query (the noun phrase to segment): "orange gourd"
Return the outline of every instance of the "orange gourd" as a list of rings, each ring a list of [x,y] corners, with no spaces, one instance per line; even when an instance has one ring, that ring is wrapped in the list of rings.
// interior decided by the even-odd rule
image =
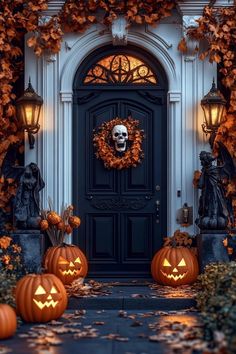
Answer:
[[[13,336],[16,331],[17,325],[17,319],[16,314],[13,308],[10,306],[6,304],[0,304],[0,339],[5,339],[9,337]]]
[[[185,247],[176,247],[166,246],[159,250],[155,255],[152,261],[151,268],[151,272],[154,279],[159,283],[163,285],[167,285],[175,287],[181,285],[193,283],[196,280],[199,273],[199,270],[197,258],[189,248]]]
[[[18,281],[16,288],[15,295],[17,312],[25,322],[46,322],[58,319],[66,309],[68,300],[65,288],[61,281],[54,274],[29,274]]]
[[[63,244],[49,248],[45,254],[44,263],[45,272],[54,274],[65,284],[71,284],[75,279],[86,276],[88,271],[88,265],[87,260],[80,248],[74,245],[70,245],[63,243]]]

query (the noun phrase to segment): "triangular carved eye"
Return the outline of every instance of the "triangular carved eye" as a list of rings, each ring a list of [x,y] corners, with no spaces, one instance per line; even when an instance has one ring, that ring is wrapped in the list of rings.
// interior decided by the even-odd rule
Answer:
[[[59,264],[69,264],[69,262],[67,260],[60,256],[59,259],[58,265]]]
[[[54,294],[58,293],[58,292],[54,286],[52,286],[52,288],[50,292],[50,294]]]
[[[165,257],[163,264],[164,267],[171,267],[171,265],[167,259]]]
[[[80,263],[81,265],[81,261],[79,256],[75,261],[75,263]]]
[[[46,294],[46,292],[44,288],[40,285],[39,285],[35,293],[35,295],[41,295]]]
[[[185,262],[184,258],[182,258],[178,265],[178,266],[182,267],[180,266],[186,266],[186,262]]]

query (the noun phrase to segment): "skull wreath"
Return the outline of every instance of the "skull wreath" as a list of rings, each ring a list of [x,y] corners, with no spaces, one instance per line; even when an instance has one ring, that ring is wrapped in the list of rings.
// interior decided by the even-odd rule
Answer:
[[[95,154],[97,158],[103,160],[105,167],[109,169],[112,168],[118,169],[122,169],[131,167],[135,167],[140,164],[143,157],[142,144],[144,136],[144,131],[139,129],[139,121],[135,120],[130,117],[126,119],[118,118],[118,117],[103,123],[94,134],[93,140],[94,146],[96,150]]]

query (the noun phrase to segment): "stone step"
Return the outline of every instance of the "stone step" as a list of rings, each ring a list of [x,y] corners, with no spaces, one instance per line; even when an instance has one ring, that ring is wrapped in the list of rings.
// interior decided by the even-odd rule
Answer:
[[[116,298],[70,298],[68,306],[69,310],[83,309],[88,310],[151,310],[170,311],[174,311],[188,309],[196,306],[196,302],[194,299],[186,298],[177,298],[173,299],[167,298],[145,299],[132,299],[124,297],[120,299]]]
[[[121,285],[112,287],[110,290],[111,293],[105,296],[89,297],[85,297],[77,298],[72,296],[69,300],[68,309],[73,310],[77,309],[94,310],[152,310],[169,311],[182,310],[196,306],[196,301],[191,297],[180,297],[176,296],[178,291],[173,289],[173,296],[166,296],[158,295],[157,292],[151,289],[146,285],[136,284],[128,285],[125,283]]]

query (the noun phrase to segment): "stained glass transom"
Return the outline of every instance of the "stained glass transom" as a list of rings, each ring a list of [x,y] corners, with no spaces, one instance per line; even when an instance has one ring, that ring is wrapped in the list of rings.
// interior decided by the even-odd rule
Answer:
[[[156,76],[153,72],[148,65],[141,60],[130,55],[111,55],[104,58],[100,60],[90,68],[84,80],[84,84],[132,84],[157,84],[157,80]]]

